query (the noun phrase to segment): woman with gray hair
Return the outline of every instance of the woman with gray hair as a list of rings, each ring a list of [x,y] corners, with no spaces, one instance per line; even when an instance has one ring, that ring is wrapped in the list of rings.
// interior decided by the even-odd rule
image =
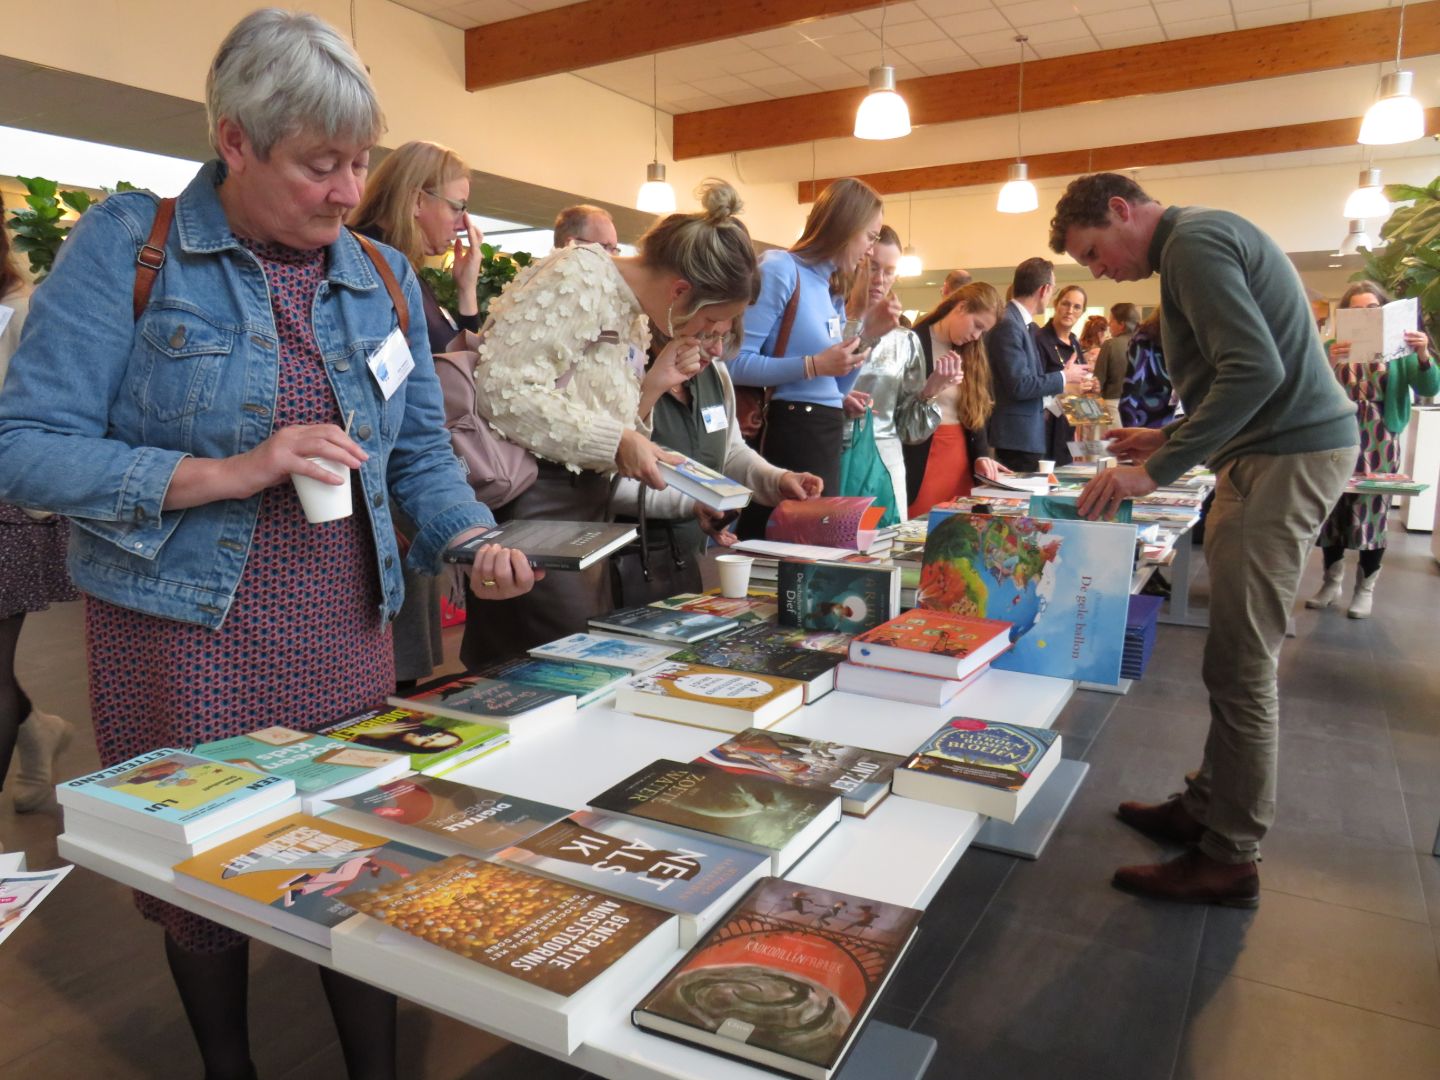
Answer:
[[[312,16],[262,9],[239,22],[218,50],[206,82],[210,132],[216,154],[174,202],[139,193],[114,195],[85,214],[63,247],[53,273],[34,298],[26,338],[13,359],[0,408],[0,499],[66,515],[75,526],[69,568],[86,604],[92,714],[102,764],[108,766],[157,747],[184,747],[253,730],[276,717],[308,730],[372,706],[394,687],[390,628],[403,594],[391,501],[417,525],[408,564],[435,573],[444,547],[493,524],[488,508],[476,502],[449,447],[415,274],[399,252],[361,242],[341,224],[360,196],[371,147],[382,131],[382,115],[363,65],[336,31]],[[245,1019],[246,937],[139,893],[141,914],[165,927],[167,956],[210,1080],[253,1076]],[[394,997],[329,970],[321,970],[351,1077],[394,1076]],[[477,557],[471,581],[485,597],[519,596],[535,579],[522,555],[491,546]],[[340,518],[314,525],[305,517],[291,476],[342,485],[354,470],[354,501]]]

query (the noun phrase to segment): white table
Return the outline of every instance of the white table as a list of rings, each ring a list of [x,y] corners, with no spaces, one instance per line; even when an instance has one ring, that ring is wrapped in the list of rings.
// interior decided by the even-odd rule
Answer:
[[[455,780],[574,808],[658,757],[688,761],[724,738],[718,732],[637,717],[595,704],[451,775]],[[984,821],[973,813],[890,796],[865,819],[848,816],[786,874],[790,880],[923,909],[934,896]],[[897,753],[909,753],[951,715],[1050,727],[1074,691],[1073,682],[991,670],[941,709],[834,692],[776,725],[780,730]],[[635,1029],[630,1020],[631,1000],[616,1000],[612,1017],[565,1061],[611,1080],[772,1080],[776,1074]],[[62,834],[58,851],[67,859],[314,962],[330,966],[330,951],[175,889],[169,867],[100,849]],[[683,954],[679,946],[653,974],[656,983]],[[411,999],[446,1013],[444,1000]],[[496,1027],[493,1034],[530,1046],[512,1033]]]

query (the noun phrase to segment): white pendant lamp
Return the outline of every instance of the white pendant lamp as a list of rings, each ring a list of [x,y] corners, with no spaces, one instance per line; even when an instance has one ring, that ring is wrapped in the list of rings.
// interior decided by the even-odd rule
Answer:
[[[904,99],[897,93],[894,67],[884,63],[885,6],[883,4],[880,30],[881,64],[869,70],[869,91],[857,110],[853,134],[857,138],[871,140],[889,140],[910,135],[911,129],[908,107]]]
[[[1026,213],[1038,209],[1038,194],[1033,183],[1028,178],[1028,168],[1023,159],[1022,132],[1023,110],[1023,70],[1027,35],[1020,34],[1014,37],[1020,48],[1017,102],[1017,161],[1009,166],[1007,183],[1003,186],[998,196],[996,208],[998,212],[1012,214]]]
[[[1358,186],[1349,195],[1344,205],[1343,216],[1348,219],[1384,219],[1389,217],[1392,208],[1383,191],[1380,178],[1380,169],[1368,168],[1360,172]]]
[[[1349,228],[1346,236],[1339,246],[1338,252],[1342,255],[1350,255],[1359,254],[1361,248],[1372,249],[1374,245],[1370,236],[1366,231],[1364,220],[1351,220],[1349,224]]]
[[[652,57],[652,132],[654,140],[653,160],[647,167],[647,180],[640,188],[635,205],[639,211],[658,215],[674,213],[677,205],[674,189],[666,180],[666,167],[658,161],[658,57]]]
[[[923,262],[919,255],[911,244],[907,243],[903,249],[897,265],[897,277],[906,278],[918,276],[924,272]],[[906,236],[908,241],[912,237],[913,211],[913,193],[909,193],[907,200],[907,225]]]
[[[1382,77],[1376,100],[1366,112],[1357,141],[1365,145],[1391,145],[1418,140],[1424,136],[1425,120],[1424,111],[1420,103],[1413,95],[1413,72],[1400,70],[1403,42],[1405,2],[1400,7],[1395,70]]]

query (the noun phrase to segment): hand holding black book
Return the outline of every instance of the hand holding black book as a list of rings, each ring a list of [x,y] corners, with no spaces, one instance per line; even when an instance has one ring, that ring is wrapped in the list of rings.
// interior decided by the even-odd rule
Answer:
[[[448,547],[442,556],[445,562],[470,565],[480,547],[497,544],[521,551],[535,568],[577,571],[584,569],[628,543],[637,536],[634,526],[591,522],[568,522],[533,520],[519,520],[500,524],[485,532]]]

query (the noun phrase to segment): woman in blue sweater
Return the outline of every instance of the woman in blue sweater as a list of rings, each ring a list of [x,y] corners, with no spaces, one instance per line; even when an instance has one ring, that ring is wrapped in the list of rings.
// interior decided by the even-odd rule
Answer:
[[[774,388],[767,412],[762,454],[771,463],[787,470],[812,473],[822,478],[825,494],[837,493],[844,418],[842,403],[875,341],[898,325],[899,302],[891,297],[870,308],[862,317],[847,324],[843,292],[837,280],[853,271],[872,248],[882,223],[882,202],[874,190],[860,180],[845,178],[832,183],[814,203],[801,237],[791,249],[767,251],[760,259],[761,293],[746,315],[744,342],[728,368],[736,385]],[[770,509],[752,503],[741,523],[742,535],[761,534]]]

